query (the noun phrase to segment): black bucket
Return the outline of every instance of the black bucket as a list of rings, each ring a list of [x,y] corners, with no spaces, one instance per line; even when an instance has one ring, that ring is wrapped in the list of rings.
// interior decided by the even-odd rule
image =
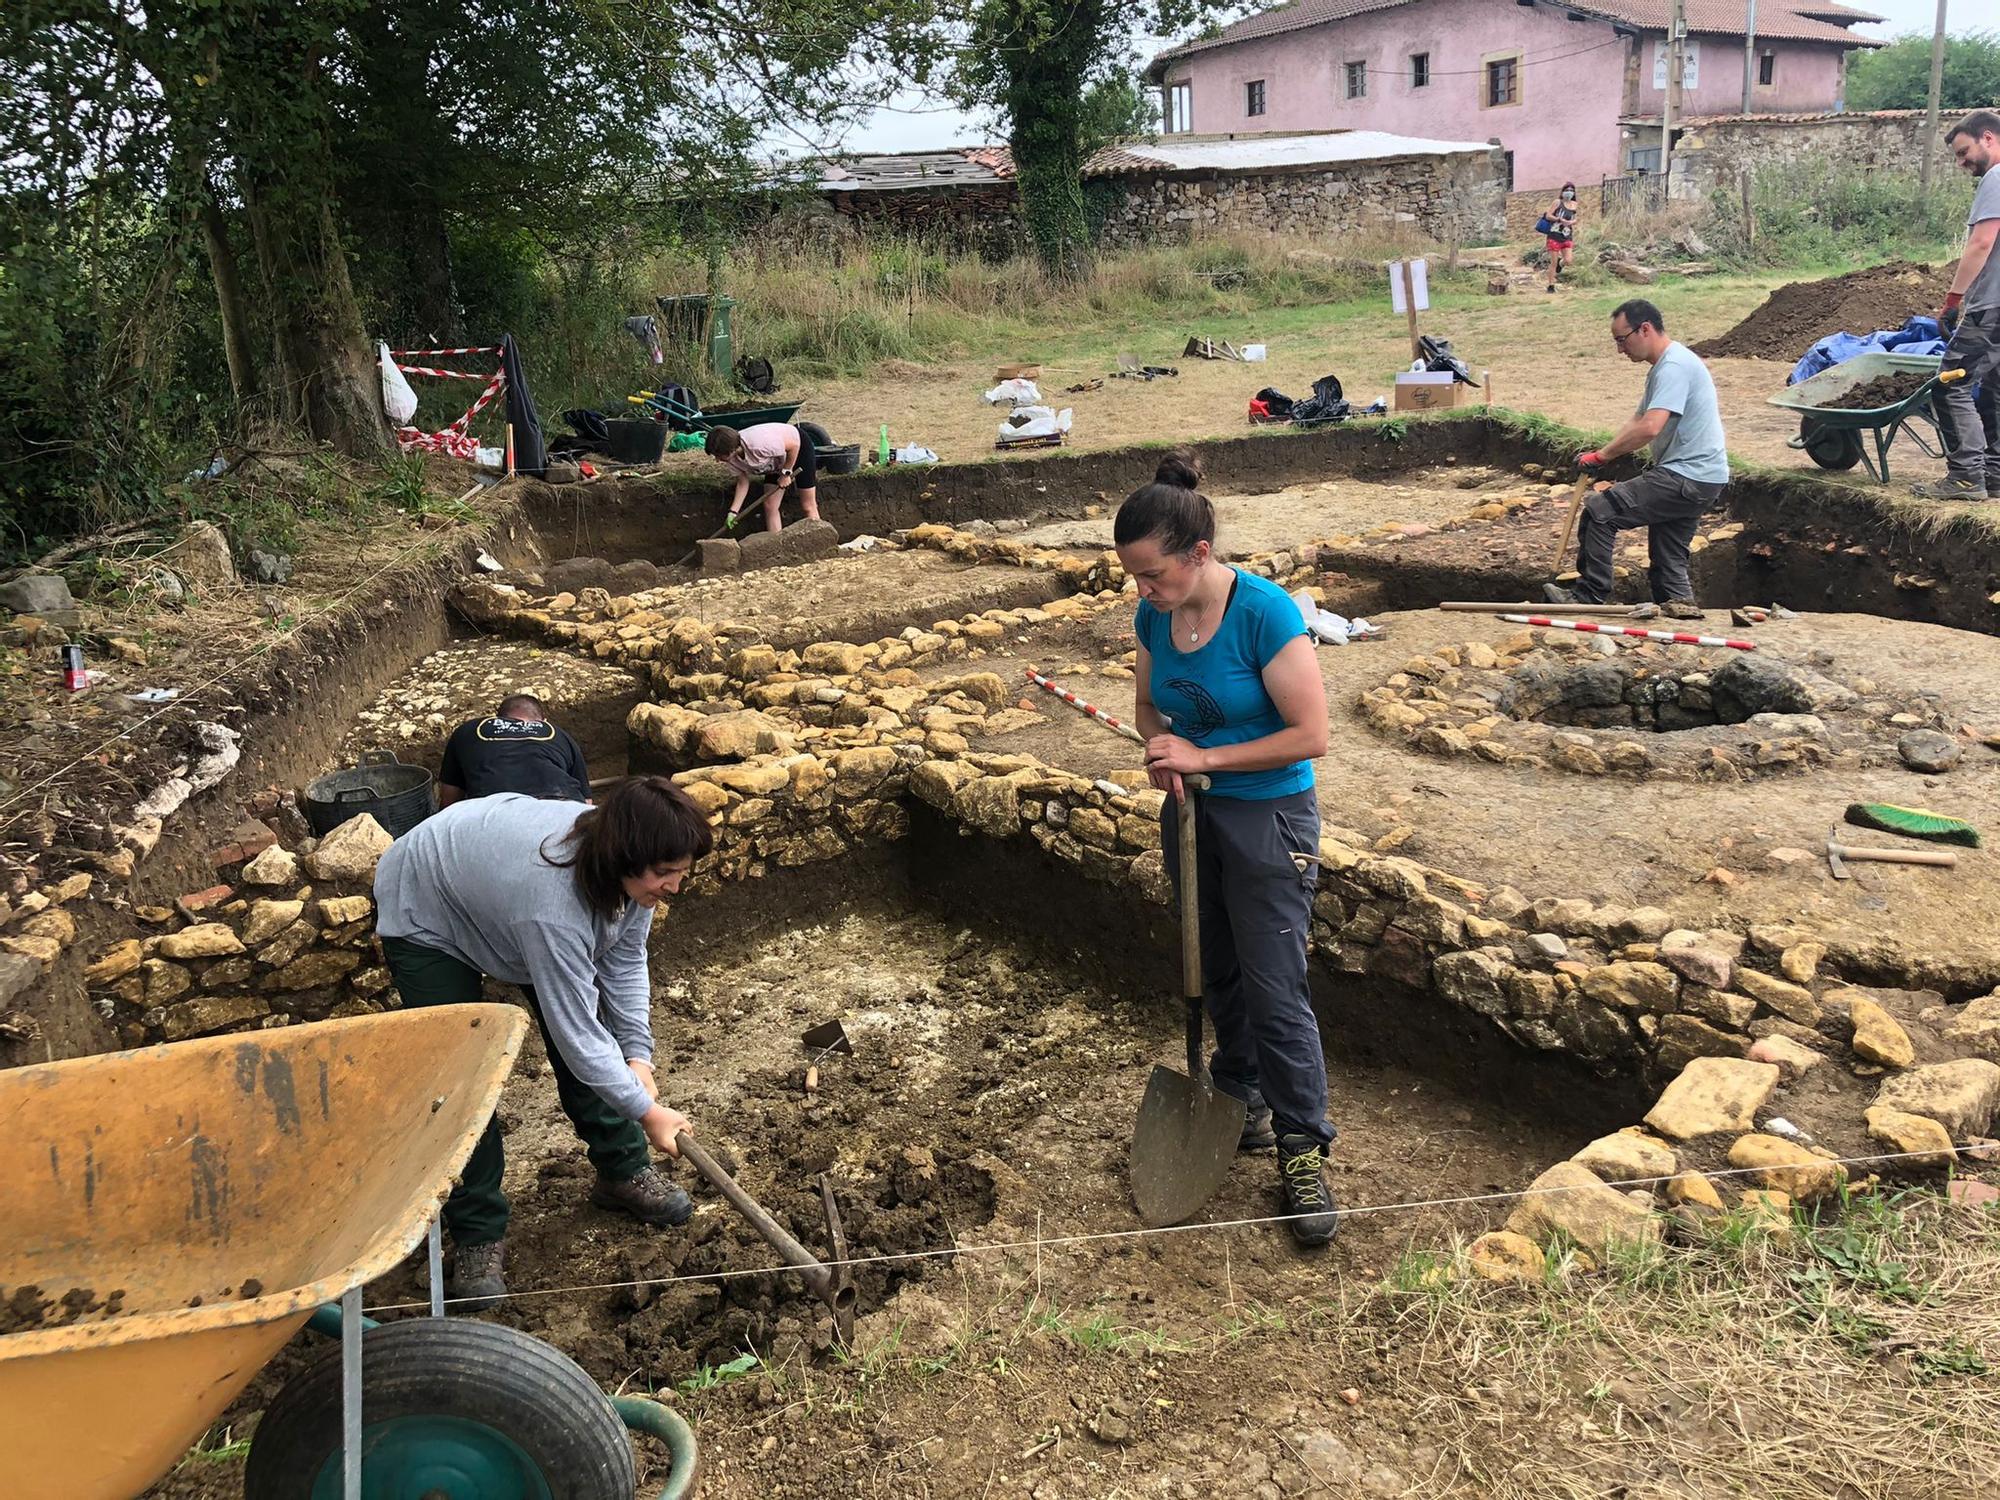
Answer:
[[[670,430],[667,423],[646,418],[634,419],[611,419],[606,424],[609,431],[607,456],[617,462],[632,464],[652,463],[660,460]]]
[[[401,764],[389,751],[363,752],[357,767],[324,775],[307,785],[302,801],[303,810],[316,836],[323,837],[342,823],[366,812],[394,838],[403,835],[436,811],[431,773],[422,766]]]
[[[815,449],[817,467],[820,472],[836,476],[856,473],[860,467],[860,448],[858,444],[822,446]]]

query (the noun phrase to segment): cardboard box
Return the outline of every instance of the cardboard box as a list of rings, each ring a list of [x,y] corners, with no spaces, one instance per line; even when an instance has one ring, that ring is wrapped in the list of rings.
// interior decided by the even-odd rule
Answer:
[[[1407,372],[1396,375],[1394,384],[1393,411],[1426,411],[1446,409],[1459,405],[1474,388],[1459,382],[1451,372]]]

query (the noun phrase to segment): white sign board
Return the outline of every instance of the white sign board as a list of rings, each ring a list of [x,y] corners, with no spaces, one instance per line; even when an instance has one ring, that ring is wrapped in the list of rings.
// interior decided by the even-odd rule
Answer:
[[[1685,90],[1699,87],[1699,43],[1692,39],[1684,39],[1682,44],[1683,50],[1683,72],[1682,83]],[[1668,44],[1663,40],[1655,44],[1653,63],[1653,89],[1664,91],[1667,85],[1667,60]]]
[[[1408,262],[1416,311],[1427,311],[1429,307],[1427,281],[1427,261],[1421,257]],[[1393,312],[1399,314],[1407,313],[1403,275],[1404,261],[1396,261],[1388,263]]]

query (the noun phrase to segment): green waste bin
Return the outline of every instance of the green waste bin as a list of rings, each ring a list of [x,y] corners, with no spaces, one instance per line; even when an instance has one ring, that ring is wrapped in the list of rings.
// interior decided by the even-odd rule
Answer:
[[[715,296],[710,301],[708,325],[708,366],[714,374],[728,376],[734,368],[732,325],[732,313],[737,301],[726,296]]]

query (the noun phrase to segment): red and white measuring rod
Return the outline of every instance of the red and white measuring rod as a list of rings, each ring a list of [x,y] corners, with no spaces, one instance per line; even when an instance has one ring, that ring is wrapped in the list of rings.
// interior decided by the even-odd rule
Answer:
[[[1134,742],[1144,744],[1144,738],[1135,728],[1113,715],[1099,708],[1059,685],[1030,667],[1026,669],[1026,674],[1036,685],[1081,711],[1098,720]]]
[[[1728,648],[1749,651],[1757,649],[1756,642],[1681,632],[1650,630],[1636,627],[1604,625],[1588,621],[1573,621],[1526,614],[1501,614],[1498,618],[1508,622],[1546,628],[1555,628],[1587,633],[1627,636],[1666,643]]]

